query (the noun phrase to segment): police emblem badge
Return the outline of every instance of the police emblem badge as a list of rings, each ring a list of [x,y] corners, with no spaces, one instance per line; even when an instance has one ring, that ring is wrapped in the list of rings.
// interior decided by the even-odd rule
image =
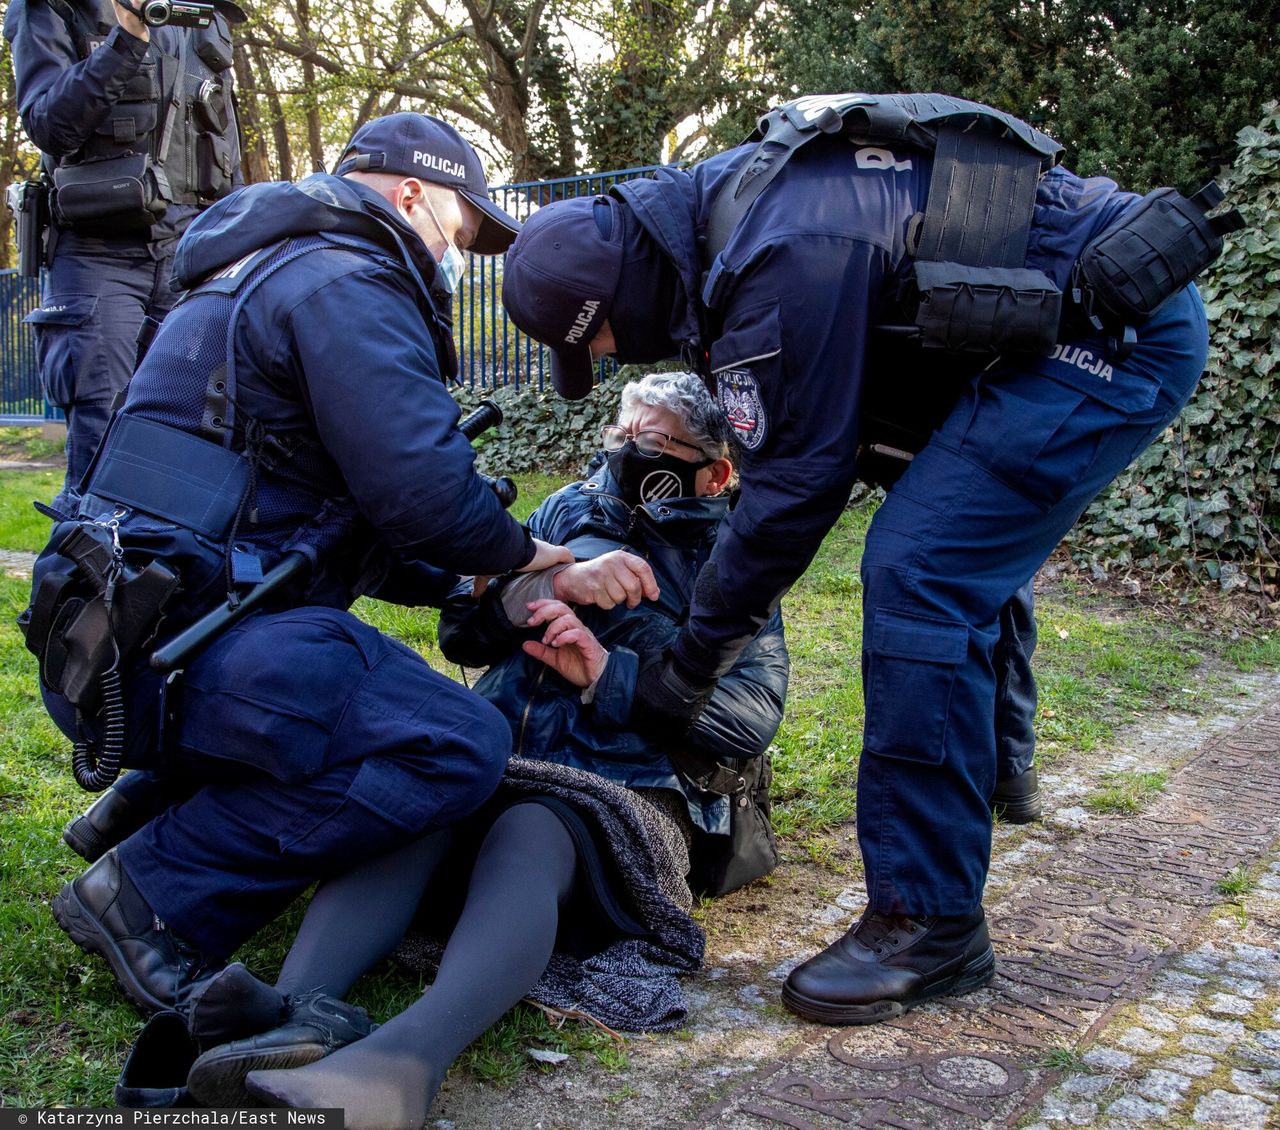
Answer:
[[[739,369],[727,369],[716,372],[718,401],[739,443],[745,450],[754,451],[764,443],[768,430],[768,422],[758,383],[749,370]]]

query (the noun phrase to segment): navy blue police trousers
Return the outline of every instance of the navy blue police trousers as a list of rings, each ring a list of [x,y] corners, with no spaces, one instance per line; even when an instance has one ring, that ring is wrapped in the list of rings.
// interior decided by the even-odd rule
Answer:
[[[46,397],[51,404],[63,410],[67,424],[65,485],[53,503],[62,512],[73,515],[76,489],[105,430],[114,396],[126,385],[135,368],[138,334],[147,316],[161,322],[177,297],[169,288],[174,241],[157,244],[154,256],[143,244],[136,256],[76,251],[74,235],[64,234],[46,277],[43,304],[26,319],[33,325],[37,359]]]
[[[166,692],[175,721],[158,754],[159,681],[145,673],[133,680],[127,699],[130,763],[200,787],[120,845],[119,861],[159,917],[177,934],[211,957],[225,958],[312,883],[458,820],[478,807],[495,790],[510,753],[510,726],[496,708],[462,685],[433,670],[421,656],[346,612],[320,606],[251,616],[214,641]],[[64,699],[46,696],[51,715],[69,737],[75,726]]]
[[[1026,750],[1028,737],[999,733],[1001,711],[1027,728],[1029,712],[1006,700],[1007,680],[996,678],[1006,658],[997,652],[1002,636],[1034,646],[1034,628],[1027,625],[1031,578],[1092,500],[1172,422],[1195,388],[1207,358],[1207,327],[1199,296],[1192,286],[1166,303],[1139,331],[1139,344],[1124,362],[1110,360],[1103,341],[1087,340],[1057,346],[1049,358],[994,366],[971,379],[952,412],[890,491],[870,526],[861,568],[864,587],[863,678],[866,712],[857,799],[857,824],[872,909],[923,916],[969,914],[980,904],[990,859],[991,815],[988,804],[1000,759],[1008,763],[1011,746]],[[1005,764],[1000,777],[1019,768]]]

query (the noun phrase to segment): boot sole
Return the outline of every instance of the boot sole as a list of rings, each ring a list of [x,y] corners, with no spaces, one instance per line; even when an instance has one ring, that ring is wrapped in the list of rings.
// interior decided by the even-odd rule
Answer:
[[[117,984],[134,1007],[146,1018],[159,1011],[176,1007],[175,1002],[166,1002],[152,996],[137,981],[113,939],[102,929],[97,920],[78,898],[72,883],[67,883],[53,900],[51,906],[54,917],[60,927],[83,952],[100,956],[106,961]]]
[[[229,1046],[205,1053],[194,1064],[188,1076],[187,1088],[191,1095],[207,1107],[222,1108],[262,1107],[264,1100],[248,1091],[245,1081],[250,1072],[258,1070],[287,1069],[305,1066],[324,1058],[330,1051],[322,1045],[311,1042],[263,1049],[251,1048],[234,1050]]]
[[[993,949],[989,945],[985,952],[973,960],[956,974],[926,987],[918,995],[907,1001],[882,1000],[859,1004],[838,1004],[812,999],[796,992],[785,982],[780,995],[785,1006],[804,1019],[831,1025],[868,1025],[900,1017],[918,1005],[939,996],[959,996],[987,985],[994,977],[995,961]]]
[[[75,818],[66,824],[62,832],[62,840],[72,851],[89,863],[95,862],[111,847],[87,819],[83,815]]]
[[[1021,825],[1038,821],[1043,817],[1043,807],[1039,790],[1026,796],[1010,799],[992,799],[990,806],[994,816],[1004,823]]]

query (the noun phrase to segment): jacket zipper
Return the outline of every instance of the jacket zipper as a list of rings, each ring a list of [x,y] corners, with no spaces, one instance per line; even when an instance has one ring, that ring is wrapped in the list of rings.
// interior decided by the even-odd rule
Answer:
[[[538,672],[532,689],[522,712],[521,721],[514,756],[523,756],[523,744],[529,717],[533,701],[546,673],[547,668],[544,664]]]

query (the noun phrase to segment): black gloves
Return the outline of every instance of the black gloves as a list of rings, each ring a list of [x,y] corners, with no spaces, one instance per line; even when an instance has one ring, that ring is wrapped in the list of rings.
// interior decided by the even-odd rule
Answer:
[[[631,715],[632,726],[638,732],[663,741],[674,741],[683,738],[693,726],[713,694],[717,681],[694,675],[678,664],[669,650],[641,653]]]

